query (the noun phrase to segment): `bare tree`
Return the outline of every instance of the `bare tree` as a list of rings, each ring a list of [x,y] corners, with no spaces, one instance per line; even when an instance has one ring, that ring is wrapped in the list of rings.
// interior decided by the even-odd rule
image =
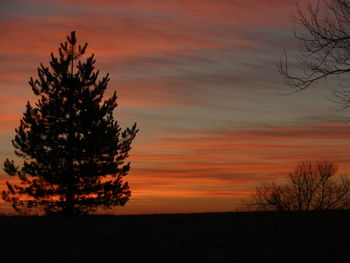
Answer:
[[[301,30],[294,30],[295,36],[299,40],[301,49],[297,57],[297,66],[291,70],[286,53],[284,49],[285,58],[280,63],[279,69],[290,87],[296,91],[305,89],[319,80],[323,79],[325,80],[333,76],[337,77],[350,72],[350,0],[318,0],[307,3],[306,9],[297,4],[298,10],[297,14],[293,18],[297,27],[301,27]],[[338,85],[331,88],[333,94],[336,102],[341,104],[345,108],[350,107],[350,86],[342,86]]]
[[[256,187],[256,191],[252,194],[252,206],[260,210],[319,210],[342,209],[350,208],[350,180],[342,176],[336,179],[334,178],[338,169],[334,163],[327,161],[320,161],[314,163],[310,161],[305,161],[300,163],[295,167],[294,171],[289,173],[287,184],[279,185],[275,183],[264,183]]]

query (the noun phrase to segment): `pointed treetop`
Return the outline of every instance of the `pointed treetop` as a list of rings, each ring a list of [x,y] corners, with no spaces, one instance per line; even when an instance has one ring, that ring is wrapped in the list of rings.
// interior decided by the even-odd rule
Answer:
[[[76,43],[76,35],[75,31],[72,31],[70,36],[67,36],[67,38],[68,42],[72,45],[75,45]]]

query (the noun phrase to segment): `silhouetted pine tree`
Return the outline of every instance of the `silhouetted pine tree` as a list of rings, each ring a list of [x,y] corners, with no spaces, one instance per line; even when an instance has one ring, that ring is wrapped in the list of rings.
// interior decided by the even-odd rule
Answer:
[[[12,142],[15,148],[17,156],[24,158],[24,162],[21,168],[16,167],[13,161],[5,160],[4,169],[9,176],[19,176],[20,184],[7,183],[8,190],[2,192],[2,196],[5,201],[12,202],[12,206],[18,211],[23,208],[42,208],[47,213],[61,213],[70,215],[87,213],[95,210],[99,207],[108,208],[118,205],[124,205],[128,200],[131,194],[128,184],[122,180],[130,168],[130,164],[125,162],[132,142],[137,132],[136,123],[122,132],[117,122],[113,117],[113,111],[117,106],[117,97],[115,92],[111,98],[102,101],[109,79],[108,74],[98,81],[99,71],[94,70],[94,55],[90,56],[83,62],[78,59],[86,52],[87,44],[82,47],[76,43],[75,32],[72,32],[65,43],[60,45],[58,58],[51,53],[50,67],[45,67],[42,63],[38,69],[38,79],[31,78],[29,83],[35,95],[39,96],[38,102],[33,106],[28,102],[15,137]]]

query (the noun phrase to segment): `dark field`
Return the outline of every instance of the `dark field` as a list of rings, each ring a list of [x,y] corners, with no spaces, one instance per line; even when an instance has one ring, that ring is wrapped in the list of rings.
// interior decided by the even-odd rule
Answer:
[[[0,217],[1,227],[1,239],[5,244],[1,246],[1,262],[326,262],[350,262],[350,211],[333,211],[332,212],[254,213],[231,213],[160,215],[114,216],[58,217]]]

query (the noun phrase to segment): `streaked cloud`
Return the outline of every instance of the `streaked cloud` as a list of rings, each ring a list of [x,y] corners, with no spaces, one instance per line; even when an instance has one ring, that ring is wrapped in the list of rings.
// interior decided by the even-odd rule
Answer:
[[[110,73],[111,81],[106,96],[117,90],[119,97],[119,107],[115,115],[124,128],[137,121],[141,130],[135,141],[131,155],[133,168],[127,178],[133,190],[133,199],[122,211],[126,213],[136,212],[223,211],[237,207],[241,199],[248,197],[255,184],[264,180],[281,180],[298,161],[306,159],[329,159],[337,162],[343,171],[349,171],[349,156],[347,112],[336,112],[324,97],[327,92],[325,85],[291,96],[281,96],[287,91],[276,67],[283,44],[293,51],[295,47],[290,16],[295,10],[295,0],[112,0],[52,0],[48,1],[30,0],[3,0],[0,4],[0,21],[2,30],[0,52],[0,159],[13,158],[11,141],[27,100],[36,101],[26,81],[35,74],[40,63],[48,64],[50,52],[57,52],[57,47],[71,30],[77,30],[78,41],[89,43],[88,53],[96,53],[97,67],[103,74]],[[0,175],[0,188],[7,179]],[[181,205],[186,200],[187,208]]]

